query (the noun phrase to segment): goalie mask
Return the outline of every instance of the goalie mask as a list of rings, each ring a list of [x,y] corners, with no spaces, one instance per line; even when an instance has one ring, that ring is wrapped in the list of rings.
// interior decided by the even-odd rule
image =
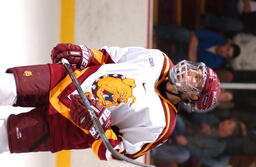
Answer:
[[[198,100],[194,101],[190,99],[186,100],[186,101],[179,104],[182,108],[189,112],[204,112],[212,110],[217,104],[220,93],[220,83],[218,78],[216,74],[212,69],[208,67],[203,63],[197,63],[184,60],[173,67],[169,74],[169,78],[171,83],[175,85],[179,96],[183,93],[193,94],[198,96]]]

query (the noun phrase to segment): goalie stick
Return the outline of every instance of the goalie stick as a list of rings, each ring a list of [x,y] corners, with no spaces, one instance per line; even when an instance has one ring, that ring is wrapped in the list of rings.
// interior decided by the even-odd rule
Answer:
[[[64,66],[69,74],[69,75],[79,94],[85,107],[87,108],[94,126],[95,126],[96,129],[105,146],[111,153],[115,158],[122,160],[135,165],[143,167],[154,167],[153,165],[149,165],[139,162],[136,161],[127,157],[122,154],[121,154],[115,150],[114,149],[109,142],[101,125],[100,122],[95,113],[91,107],[90,103],[87,98],[86,96],[85,96],[80,84],[77,79],[73,73],[73,71],[69,63],[66,59],[63,58],[61,61]]]

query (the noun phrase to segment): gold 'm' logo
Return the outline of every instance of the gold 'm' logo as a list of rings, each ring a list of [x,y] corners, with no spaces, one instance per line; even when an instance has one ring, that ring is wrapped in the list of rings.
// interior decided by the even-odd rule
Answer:
[[[28,76],[32,76],[32,72],[30,71],[24,71],[23,74],[23,76],[30,77]]]

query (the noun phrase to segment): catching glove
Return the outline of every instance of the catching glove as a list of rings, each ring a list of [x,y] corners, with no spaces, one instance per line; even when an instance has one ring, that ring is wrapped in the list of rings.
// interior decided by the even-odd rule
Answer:
[[[72,67],[76,68],[83,69],[88,65],[91,60],[93,56],[93,54],[89,48],[88,48],[84,45],[77,45],[66,43],[60,43],[52,49],[51,54],[51,58],[53,63],[58,63],[60,62],[62,58],[64,58],[68,60]]]
[[[90,117],[90,114],[87,109],[83,104],[79,95],[71,95],[70,97],[72,102],[71,105],[71,109],[70,113],[71,115],[71,119],[80,127],[84,129],[89,130],[90,134],[96,139],[100,138],[99,137],[98,133],[97,133],[92,121]],[[105,130],[109,128],[110,128],[112,122],[111,118],[111,114],[109,110],[108,110],[104,107],[97,101],[95,100],[89,99],[91,106],[94,110],[94,111],[100,122],[103,129]]]

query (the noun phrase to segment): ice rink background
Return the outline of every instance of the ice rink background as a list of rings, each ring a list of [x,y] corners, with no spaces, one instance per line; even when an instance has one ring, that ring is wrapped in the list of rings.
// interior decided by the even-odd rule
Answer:
[[[61,25],[60,21],[61,15],[60,3],[64,0],[13,0],[7,1],[1,0],[0,13],[1,23],[0,30],[0,48],[1,54],[0,58],[1,62],[0,69],[3,73],[6,68],[16,66],[34,64],[42,64],[50,62],[50,52],[53,46],[60,41],[60,35]],[[150,4],[152,4],[152,0],[75,0],[75,7],[74,42],[78,44],[85,44],[89,47],[94,48],[98,48],[105,45],[125,47],[126,46],[135,46],[150,47],[151,43],[150,39],[151,27],[150,23],[152,14]],[[56,155],[49,153],[37,153],[15,154],[2,153],[0,156],[1,167],[56,167]],[[61,167],[97,167],[116,167],[128,167],[133,165],[122,164],[118,163],[100,162],[92,155],[90,151],[71,151],[71,165]],[[5,106],[0,108],[0,118],[6,117],[11,113],[27,112],[31,108],[16,108]],[[139,161],[143,161],[142,157]]]

